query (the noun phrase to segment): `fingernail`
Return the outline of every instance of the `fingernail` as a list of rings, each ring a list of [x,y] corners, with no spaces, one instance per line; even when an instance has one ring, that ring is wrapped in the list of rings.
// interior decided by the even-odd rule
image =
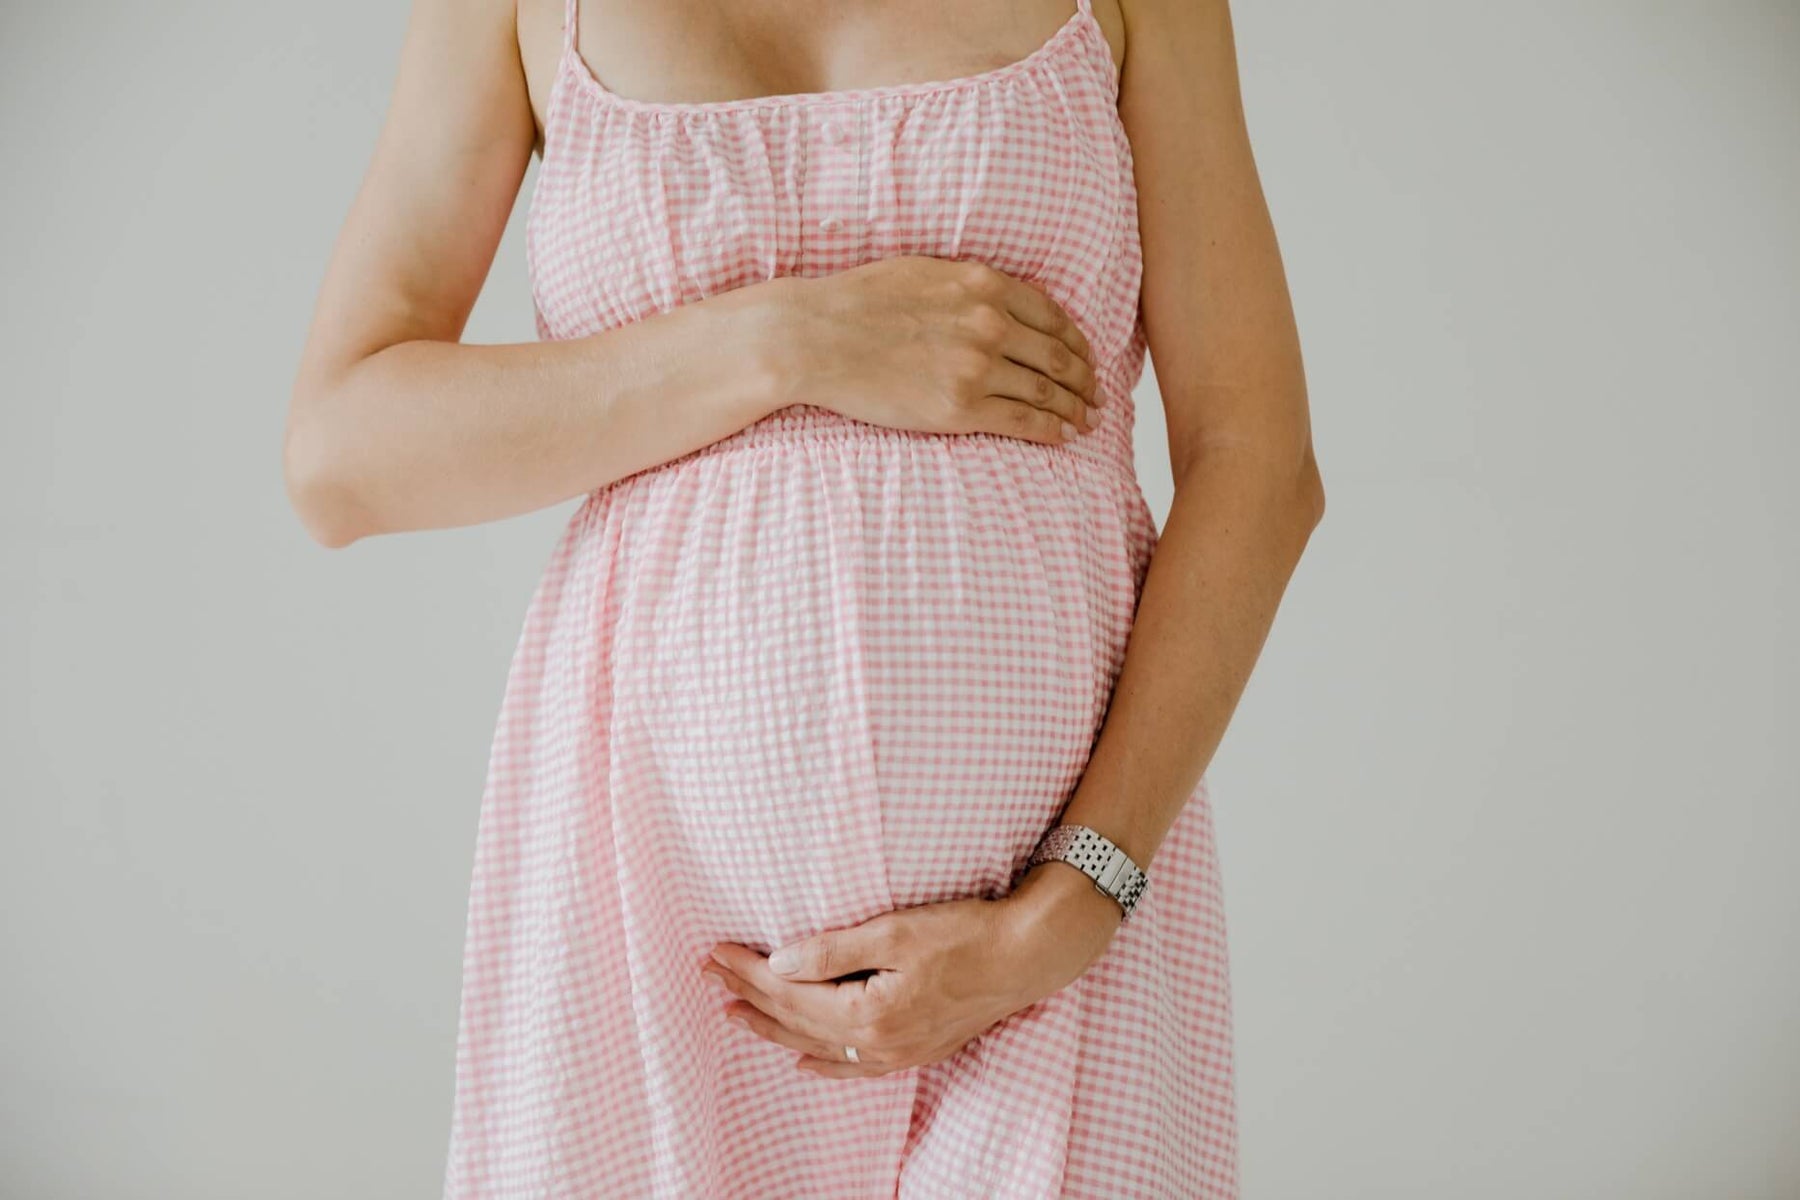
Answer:
[[[723,957],[719,949],[715,948],[709,951],[709,955],[714,962],[718,963],[722,966],[730,966]]]
[[[800,965],[798,952],[791,948],[782,948],[771,955],[768,961],[770,969],[779,975],[790,975],[798,971]]]
[[[1062,433],[1065,441],[1072,441],[1078,436],[1079,432],[1076,426],[1066,421],[1062,422]]]

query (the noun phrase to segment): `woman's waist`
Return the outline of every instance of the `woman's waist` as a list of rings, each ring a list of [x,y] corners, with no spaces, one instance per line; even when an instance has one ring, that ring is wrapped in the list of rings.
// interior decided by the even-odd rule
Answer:
[[[767,455],[806,449],[864,455],[908,457],[929,454],[964,460],[977,469],[999,462],[1010,468],[1025,467],[1036,473],[1077,472],[1084,476],[1101,475],[1142,502],[1129,431],[1102,423],[1065,444],[1047,444],[1007,435],[983,432],[947,433],[907,430],[863,421],[817,405],[798,404],[785,407],[717,441],[619,480],[601,492],[660,475],[740,455]]]

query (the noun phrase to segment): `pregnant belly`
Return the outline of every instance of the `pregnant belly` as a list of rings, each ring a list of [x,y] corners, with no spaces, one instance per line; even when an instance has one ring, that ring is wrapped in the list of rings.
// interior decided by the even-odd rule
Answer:
[[[578,517],[611,557],[599,603],[610,803],[621,856],[653,858],[659,876],[680,885],[710,937],[767,945],[898,907],[964,896],[1001,894],[1078,783],[1120,667],[1155,530],[1132,475],[1061,447],[1001,437],[921,435],[860,424],[817,409],[787,409],[735,437],[597,492]]]

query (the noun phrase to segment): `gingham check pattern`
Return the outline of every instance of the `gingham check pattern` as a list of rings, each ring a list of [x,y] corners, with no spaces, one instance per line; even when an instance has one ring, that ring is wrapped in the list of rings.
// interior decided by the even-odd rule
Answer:
[[[874,1079],[826,1080],[794,1070],[795,1053],[728,1024],[697,968],[715,940],[772,948],[894,908],[1005,891],[1078,782],[1116,679],[1157,533],[1134,474],[1131,390],[1144,365],[1135,189],[1111,53],[1086,0],[1037,52],[997,70],[939,82],[700,103],[660,103],[620,97],[602,86],[575,48],[576,0],[569,9],[526,241],[540,337],[574,338],[780,274],[821,275],[904,252],[983,260],[1043,288],[1072,312],[1096,349],[1107,402],[1099,429],[1064,447],[992,435],[930,436],[865,424],[795,405],[707,447],[595,491],[572,517],[532,598],[504,693],[480,815],[469,901],[446,1200],[550,1198],[1229,1198],[1238,1194],[1233,1054],[1224,918],[1208,788],[1203,779],[1152,861],[1149,889],[1102,959],[1071,986],[994,1026],[947,1061]]]

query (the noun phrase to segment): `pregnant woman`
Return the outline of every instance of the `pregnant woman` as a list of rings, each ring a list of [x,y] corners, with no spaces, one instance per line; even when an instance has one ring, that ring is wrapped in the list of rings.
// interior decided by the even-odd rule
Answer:
[[[445,1197],[871,1198],[1230,1197],[1238,1193],[1232,1030],[1220,880],[1205,773],[1323,505],[1291,307],[1242,116],[1226,0],[1037,0],[826,5],[811,0],[417,0],[388,120],[329,267],[294,394],[284,465],[297,512],[322,544],[499,519],[581,497],[532,598],[505,688],[479,820],[468,916]],[[497,346],[459,341],[534,151],[541,159],[523,230],[538,340]],[[1160,536],[1134,473],[1132,391],[1153,353],[1177,489]]]

